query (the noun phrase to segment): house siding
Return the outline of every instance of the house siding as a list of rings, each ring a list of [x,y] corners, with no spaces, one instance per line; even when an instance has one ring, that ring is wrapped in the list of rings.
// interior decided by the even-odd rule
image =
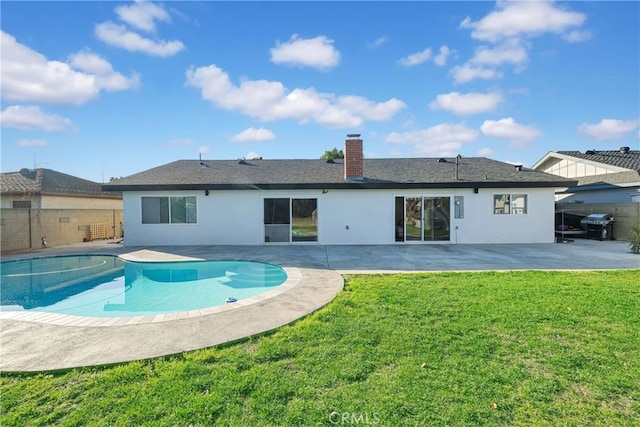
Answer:
[[[582,160],[557,159],[556,161],[546,164],[538,170],[567,178],[577,178],[596,175],[603,175],[620,172],[623,169],[610,166],[587,162]]]
[[[496,188],[494,189],[480,189],[478,194],[472,194],[465,198],[465,220],[458,223],[458,243],[552,243],[554,239],[554,189],[533,189]],[[493,214],[493,194],[527,194],[527,214],[521,215],[501,215]]]
[[[318,202],[318,244],[340,245],[359,244],[395,244],[394,218],[395,196],[451,197],[452,205],[455,196],[463,196],[465,217],[459,219],[453,218],[453,206],[451,207],[450,242],[437,241],[437,243],[550,243],[554,241],[554,188],[480,188],[476,194],[471,187],[458,189],[390,190],[344,190],[332,189],[325,193],[321,190],[280,190],[276,191],[242,190],[209,191],[209,196],[203,190],[185,191],[127,191],[123,193],[125,233],[125,246],[190,245],[264,245],[263,200],[271,197],[316,198]],[[195,196],[197,200],[197,224],[141,224],[141,200],[142,196]],[[493,194],[524,193],[528,195],[528,213],[524,215],[493,215]]]

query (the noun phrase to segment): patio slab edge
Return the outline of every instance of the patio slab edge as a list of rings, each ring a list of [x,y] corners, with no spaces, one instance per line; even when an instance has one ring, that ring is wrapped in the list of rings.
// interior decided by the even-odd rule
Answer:
[[[299,277],[296,284],[286,291],[250,304],[214,312],[200,311],[196,315],[156,322],[134,323],[116,320],[113,325],[98,327],[94,325],[61,325],[0,318],[0,336],[2,347],[0,354],[0,371],[8,373],[50,371],[56,371],[82,367],[107,365],[170,355],[235,341],[272,330],[293,322],[313,312],[327,304],[343,289],[344,283],[342,276],[333,270],[299,268]]]

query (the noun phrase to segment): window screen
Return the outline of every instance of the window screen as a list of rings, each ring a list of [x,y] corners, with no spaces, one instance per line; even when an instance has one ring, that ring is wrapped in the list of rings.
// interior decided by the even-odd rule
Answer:
[[[527,214],[528,205],[527,194],[493,194],[493,210],[494,214]]]
[[[197,223],[197,209],[195,196],[188,196],[186,197],[142,197],[141,206],[142,204],[142,224],[148,224],[188,223]]]

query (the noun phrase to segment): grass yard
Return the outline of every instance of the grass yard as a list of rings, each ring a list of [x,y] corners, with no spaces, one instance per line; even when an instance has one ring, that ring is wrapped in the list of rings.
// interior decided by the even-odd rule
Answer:
[[[640,271],[634,270],[603,272],[493,272],[347,276],[345,289],[331,304],[299,321],[267,335],[224,346],[153,360],[128,363],[110,367],[79,369],[57,374],[3,375],[1,380],[2,426],[50,425],[246,426],[371,425],[397,426],[406,425],[640,425]]]

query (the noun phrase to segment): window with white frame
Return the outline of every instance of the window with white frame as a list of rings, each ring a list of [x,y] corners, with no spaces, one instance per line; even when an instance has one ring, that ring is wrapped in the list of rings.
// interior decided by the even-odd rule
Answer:
[[[197,205],[195,196],[165,196],[161,197],[141,197],[142,215],[142,224],[174,224],[197,223]]]
[[[493,194],[493,214],[527,214],[528,204],[526,194]]]

